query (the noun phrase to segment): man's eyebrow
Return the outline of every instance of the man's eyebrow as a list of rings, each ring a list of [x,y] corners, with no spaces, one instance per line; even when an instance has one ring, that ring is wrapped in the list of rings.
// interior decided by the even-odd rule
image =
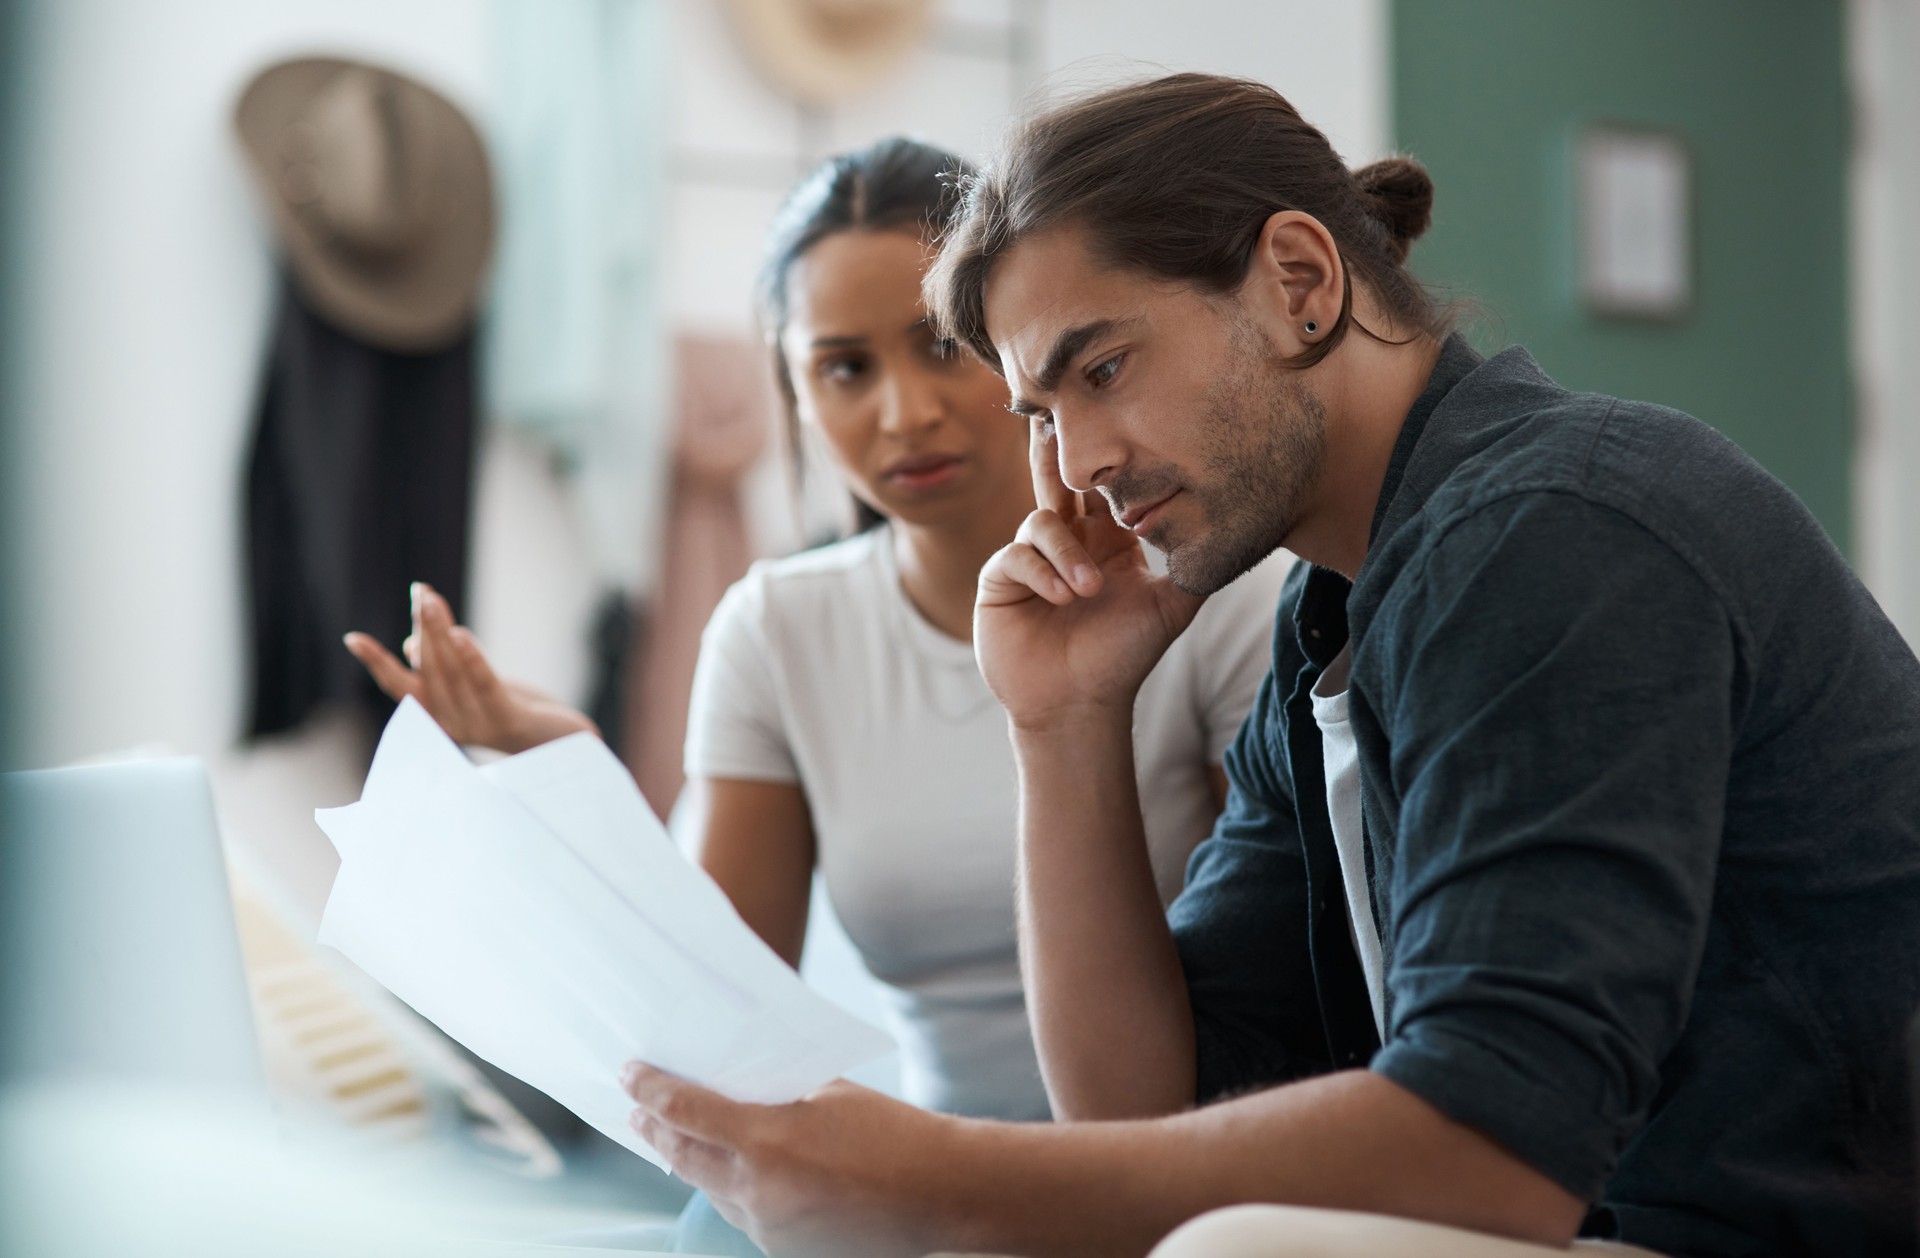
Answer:
[[[813,339],[811,345],[814,349],[847,347],[866,344],[870,338],[864,335],[844,335],[840,336],[818,337]]]
[[[1099,320],[1068,329],[1057,337],[1034,380],[1036,389],[1043,394],[1051,393],[1057,389],[1069,365],[1090,344],[1101,338],[1138,323],[1137,318]],[[1006,408],[1016,414],[1031,417],[1046,413],[1047,407],[1020,397],[1016,392]]]
[[[1133,319],[1118,320],[1104,319],[1065,330],[1055,341],[1035,378],[1035,386],[1043,393],[1051,393],[1057,388],[1071,362],[1092,342],[1137,321]]]

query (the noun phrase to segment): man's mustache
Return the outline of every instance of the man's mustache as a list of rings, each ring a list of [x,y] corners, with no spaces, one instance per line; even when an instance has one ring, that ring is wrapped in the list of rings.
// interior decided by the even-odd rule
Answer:
[[[1180,477],[1169,467],[1140,472],[1126,472],[1098,488],[1116,522],[1120,521],[1132,504],[1157,502],[1183,486]]]

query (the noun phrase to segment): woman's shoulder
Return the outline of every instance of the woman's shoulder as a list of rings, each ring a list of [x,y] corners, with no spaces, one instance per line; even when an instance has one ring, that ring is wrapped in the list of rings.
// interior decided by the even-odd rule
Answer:
[[[746,619],[761,627],[799,622],[810,627],[868,614],[869,605],[882,586],[881,573],[885,560],[884,529],[872,529],[845,539],[788,556],[758,560],[728,591],[714,615],[715,624]]]
[[[1147,682],[1158,689],[1159,700],[1191,711],[1215,733],[1237,727],[1272,662],[1276,623],[1285,582],[1296,561],[1290,553],[1280,550],[1207,599],[1186,632],[1177,639]]]
[[[1279,607],[1283,587],[1297,561],[1290,551],[1278,550],[1243,575],[1208,598],[1184,638],[1192,643],[1192,649],[1203,654],[1218,648],[1223,640],[1238,642],[1253,638],[1263,641],[1271,635]]]

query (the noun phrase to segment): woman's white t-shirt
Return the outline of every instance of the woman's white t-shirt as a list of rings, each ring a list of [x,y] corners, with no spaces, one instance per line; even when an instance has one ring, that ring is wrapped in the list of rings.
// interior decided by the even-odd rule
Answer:
[[[944,1112],[1018,1119],[1045,1118],[1049,1111],[1028,1024],[1016,954],[1016,781],[1005,715],[979,674],[971,646],[932,627],[901,588],[889,529],[882,527],[818,550],[758,564],[722,599],[705,632],[692,691],[685,762],[689,777],[797,783],[808,800],[826,892],[849,937],[878,980],[901,1052],[902,1092],[913,1103]],[[1135,712],[1136,760],[1145,830],[1163,903],[1179,892],[1190,850],[1209,832],[1215,809],[1206,767],[1221,762],[1267,669],[1280,583],[1291,558],[1281,553],[1210,599],[1144,683]]]

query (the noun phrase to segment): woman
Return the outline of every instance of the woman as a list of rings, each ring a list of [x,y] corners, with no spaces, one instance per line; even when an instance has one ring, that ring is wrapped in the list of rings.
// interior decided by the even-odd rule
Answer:
[[[895,138],[826,162],[793,192],[772,230],[762,284],[762,312],[791,419],[821,437],[870,525],[841,543],[758,565],[726,595],[707,628],[694,684],[685,759],[695,855],[758,934],[788,962],[798,964],[816,867],[850,938],[884,986],[909,1101],[966,1115],[1038,1120],[1050,1115],[1029,1032],[1014,944],[1015,780],[1004,716],[979,676],[970,641],[977,574],[1034,508],[1026,422],[1007,413],[1008,390],[998,374],[932,332],[919,296],[932,233],[950,210],[959,158],[916,142]],[[1142,688],[1136,718],[1137,768],[1152,860],[1163,901],[1179,890],[1187,854],[1210,829],[1225,792],[1219,763],[1263,675],[1283,564],[1271,562],[1213,598]],[[417,673],[359,634],[348,645],[391,695],[415,694],[457,739],[515,750],[590,725],[579,713],[496,680],[471,635],[453,625],[444,602],[426,590],[417,599]]]

